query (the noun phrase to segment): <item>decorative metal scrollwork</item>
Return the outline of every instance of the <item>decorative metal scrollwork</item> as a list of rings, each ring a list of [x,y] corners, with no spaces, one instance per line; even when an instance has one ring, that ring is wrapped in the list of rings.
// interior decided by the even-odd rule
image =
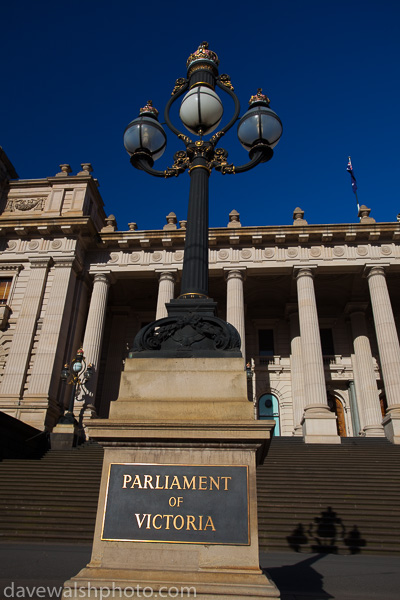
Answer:
[[[174,164],[166,169],[164,173],[166,178],[174,176],[176,177],[185,171],[190,165],[190,161],[185,151],[179,151],[174,154]]]
[[[133,354],[149,351],[158,351],[162,354],[169,355],[185,351],[191,351],[195,354],[210,351],[229,351],[236,352],[240,351],[240,337],[236,329],[231,325],[216,317],[192,313],[188,313],[181,316],[166,317],[150,324],[141,329],[135,338],[132,350]]]
[[[175,95],[178,91],[182,89],[187,82],[188,81],[184,78],[178,78],[175,83],[175,85],[171,94],[171,96]]]

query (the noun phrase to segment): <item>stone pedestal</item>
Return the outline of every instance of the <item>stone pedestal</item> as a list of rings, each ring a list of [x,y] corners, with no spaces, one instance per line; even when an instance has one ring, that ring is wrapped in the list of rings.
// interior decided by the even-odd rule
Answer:
[[[58,423],[53,429],[50,435],[50,442],[52,450],[69,450],[74,446],[76,434],[75,430],[75,426],[72,424],[66,424]]]
[[[330,412],[326,405],[322,404],[306,405],[303,418],[301,422],[303,429],[304,441],[307,443],[342,443],[337,433],[336,416],[334,413]]]
[[[393,443],[398,444],[400,443],[400,404],[392,405],[388,410],[382,422],[385,432],[386,437]]]
[[[104,446],[105,452],[97,517],[91,561],[80,573],[64,584],[64,598],[95,598],[103,587],[103,597],[123,598],[132,593],[160,597],[169,593],[205,600],[279,598],[279,591],[259,569],[256,481],[256,463],[264,461],[274,423],[269,421],[254,421],[251,403],[247,401],[245,376],[242,358],[208,359],[128,359],[122,378],[119,398],[111,407],[109,419],[93,421],[89,434]]]

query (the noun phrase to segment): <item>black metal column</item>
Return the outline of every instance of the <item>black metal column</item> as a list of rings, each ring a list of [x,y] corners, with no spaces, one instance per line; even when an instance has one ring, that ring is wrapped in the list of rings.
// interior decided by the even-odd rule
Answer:
[[[187,222],[183,269],[180,298],[208,298],[208,215],[209,193],[209,169],[206,159],[198,155],[193,161],[190,171],[191,178]]]

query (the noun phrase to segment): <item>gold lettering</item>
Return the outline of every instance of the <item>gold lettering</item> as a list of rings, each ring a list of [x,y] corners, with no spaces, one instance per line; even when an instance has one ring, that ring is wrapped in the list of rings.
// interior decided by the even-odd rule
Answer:
[[[169,530],[170,528],[170,519],[174,516],[172,515],[163,515],[163,517],[167,519],[166,529],[165,527],[165,529]]]
[[[179,489],[182,489],[177,475],[175,475],[172,482],[171,483],[169,489],[173,489],[171,488],[176,487]]]
[[[217,490],[219,490],[220,483],[220,479],[219,475],[217,478],[218,480],[217,482],[214,478],[210,476],[210,488],[208,489],[212,490],[213,483]]]
[[[144,522],[146,516],[149,516],[145,514],[144,513],[141,522],[140,520],[140,515],[137,513],[135,513],[135,515],[139,529],[141,528]]]
[[[183,476],[183,489],[191,489],[191,487],[194,491],[196,488],[195,484],[196,476],[193,476],[189,483],[187,476]]]
[[[158,527],[155,523],[156,518],[160,517],[162,520],[163,516],[159,514],[157,514],[153,517],[152,522],[153,528],[157,529],[161,529],[162,528],[162,524],[159,526]]]
[[[136,474],[133,482],[131,486],[131,489],[137,486],[141,489],[143,487],[141,483],[140,476],[138,474]]]
[[[199,476],[199,487],[198,489],[203,491],[206,490],[207,490],[207,477],[205,476]],[[206,487],[203,487],[204,486]]]
[[[177,515],[174,517],[173,524],[174,528],[178,530],[182,529],[184,525],[184,519],[181,515]],[[181,519],[181,525],[179,528],[177,525],[177,520],[178,518]]]
[[[156,475],[156,484],[155,489],[164,489],[164,487],[160,487],[159,485],[160,475]]]
[[[232,479],[232,477],[222,476],[221,475],[221,479],[224,480],[225,480],[225,485],[224,490],[227,491],[228,489],[228,480]]]
[[[151,482],[152,482],[152,476],[150,475],[144,475],[144,488],[147,489],[147,486],[152,489],[154,489],[154,487]]]
[[[131,475],[127,474],[126,473],[123,477],[123,484],[122,488],[125,489],[126,489],[127,485],[128,482],[129,484],[132,480],[132,479]]]
[[[150,529],[150,522],[151,514],[147,514],[147,524],[146,529]]]
[[[199,525],[198,529],[201,530],[202,530],[203,518],[203,517],[201,514],[199,517]]]
[[[197,529],[195,525],[195,517],[192,515],[187,515],[187,525],[186,530],[189,530],[191,525],[194,530],[198,530]]]
[[[211,516],[208,516],[204,529],[204,530],[208,528],[206,527],[211,527],[214,532],[215,530],[215,529]]]
[[[169,489],[168,486],[169,479],[169,475],[166,475],[165,478],[165,488],[166,490]]]

